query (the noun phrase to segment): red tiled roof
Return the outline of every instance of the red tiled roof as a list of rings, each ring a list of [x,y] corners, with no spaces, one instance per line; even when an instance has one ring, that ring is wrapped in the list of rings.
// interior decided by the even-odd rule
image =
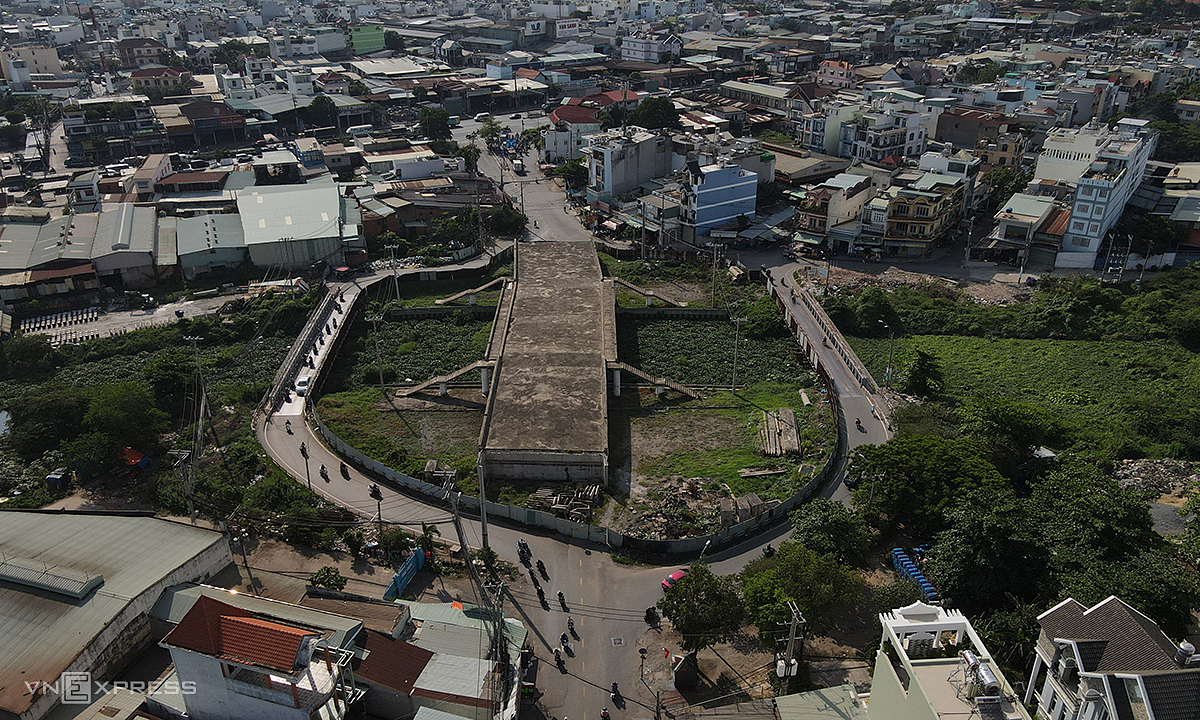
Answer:
[[[131,73],[131,78],[171,76],[178,77],[183,75],[188,72],[186,68],[178,67],[158,67],[156,68],[143,68],[136,70]]]
[[[256,617],[248,611],[202,595],[178,624],[163,640],[165,644],[243,664],[260,666],[291,674],[294,670],[301,643],[307,637],[320,635],[316,632]]]
[[[355,671],[355,675],[372,683],[381,685],[407,695],[411,693],[413,686],[434,654],[432,651],[392,638],[388,635],[375,631],[367,630],[367,654]]]
[[[57,279],[79,275],[93,274],[95,271],[91,262],[71,267],[55,269],[31,270],[29,274],[29,282],[38,282],[46,280]]]
[[[555,109],[549,115],[550,122],[555,124],[562,122],[579,124],[592,123],[596,122],[596,116],[598,112],[598,108],[592,108],[576,105],[565,105]]]
[[[530,68],[519,68],[514,71],[514,75],[517,77],[535,80],[539,77],[540,71]]]

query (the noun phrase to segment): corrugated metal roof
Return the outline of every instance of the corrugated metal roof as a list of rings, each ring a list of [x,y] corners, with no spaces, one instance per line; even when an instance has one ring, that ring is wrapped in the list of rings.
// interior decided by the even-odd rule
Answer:
[[[23,681],[30,680],[53,682],[111,621],[140,596],[215,544],[224,547],[223,558],[228,561],[229,553],[221,534],[152,517],[120,517],[67,513],[62,514],[5,512],[0,513],[0,552],[104,577],[105,584],[82,600],[67,599],[50,592],[0,584],[0,708],[19,715],[29,709],[32,699]],[[196,567],[196,574],[206,570]]]
[[[495,663],[489,660],[480,660],[474,657],[459,656],[435,652],[420,674],[413,686],[415,695],[417,690],[426,690],[438,693],[447,693],[472,698],[484,697],[487,675],[495,667]]]
[[[339,225],[341,205],[336,185],[300,186],[255,187],[237,193],[237,202],[246,244],[278,242],[286,238],[301,240],[341,236]]]
[[[813,691],[783,696],[775,698],[776,709],[780,720],[866,720],[867,713],[856,699],[853,686],[848,685],[841,685]]]
[[[103,584],[103,576],[71,568],[50,565],[34,559],[0,553],[0,580],[34,588],[41,589],[82,600],[90,591]]]
[[[229,249],[244,248],[246,244],[241,217],[235,214],[209,214],[180,219],[178,223],[176,244],[178,255],[182,256],[214,249]]]

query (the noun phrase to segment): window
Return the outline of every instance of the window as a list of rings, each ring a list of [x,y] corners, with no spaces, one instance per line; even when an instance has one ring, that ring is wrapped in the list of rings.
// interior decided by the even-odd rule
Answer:
[[[1080,193],[1081,197],[1091,197],[1094,192],[1094,188],[1086,186],[1080,189]]]
[[[1084,237],[1076,237],[1072,239],[1072,245],[1080,247],[1086,247],[1089,243],[1088,239]]]
[[[929,217],[930,212],[928,206],[917,206],[915,213],[917,217]]]
[[[1099,189],[1097,192],[1098,199],[1102,200],[1107,199],[1108,195],[1108,189]]]

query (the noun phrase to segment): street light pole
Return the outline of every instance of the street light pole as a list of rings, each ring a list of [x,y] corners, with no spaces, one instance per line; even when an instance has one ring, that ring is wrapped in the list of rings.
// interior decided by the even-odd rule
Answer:
[[[885,373],[885,388],[890,390],[890,382],[892,377],[893,371],[894,341],[894,330],[888,323],[881,319],[879,323],[883,325],[889,331],[889,353]]]
[[[310,472],[308,459],[309,459],[307,448],[306,444],[302,442],[300,446],[300,451],[304,461],[308,488],[312,493],[312,488]]]
[[[400,291],[398,283],[398,277],[396,265],[396,260],[393,252],[398,249],[398,246],[394,244],[390,244],[384,247],[388,250],[392,273],[397,305],[398,310],[401,306],[401,302]]]

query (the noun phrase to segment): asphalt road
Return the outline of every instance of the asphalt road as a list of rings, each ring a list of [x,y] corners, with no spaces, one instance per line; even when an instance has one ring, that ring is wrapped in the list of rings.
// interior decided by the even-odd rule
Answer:
[[[503,559],[517,563],[516,541],[525,537],[536,559],[545,561],[550,579],[541,581],[552,606],[543,609],[526,577],[510,585],[504,610],[529,628],[529,640],[541,662],[538,680],[542,705],[553,715],[581,720],[596,720],[603,706],[618,720],[650,716],[655,711],[652,684],[665,691],[665,674],[655,673],[653,682],[642,682],[638,648],[647,647],[648,655],[661,666],[662,644],[657,631],[644,623],[643,611],[661,597],[661,578],[694,558],[679,558],[670,566],[617,565],[606,547],[489,524],[489,543]],[[383,497],[378,503],[369,497],[370,480],[354,469],[347,480],[339,472],[341,459],[324,446],[303,421],[303,399],[296,396],[259,428],[260,441],[274,460],[301,482],[310,482],[314,490],[334,502],[371,518],[379,511],[386,522],[406,524],[418,530],[421,522],[437,523],[443,538],[456,539],[446,508],[429,505],[381,486]],[[591,235],[565,207],[562,192],[539,174],[533,161],[528,175],[522,177],[514,195],[519,199],[523,187],[525,210],[531,221],[530,236],[590,241]],[[864,391],[834,353],[821,351],[843,401],[840,421],[850,446],[887,440],[887,431],[882,422],[871,417],[870,407],[879,400]],[[786,539],[788,528],[783,525],[707,558],[719,574],[734,573],[761,554],[763,546]],[[759,262],[778,269],[774,276],[791,312],[804,327],[816,329],[815,321],[802,304],[790,301],[790,286],[782,283],[794,267],[780,256],[765,256]],[[551,651],[566,628],[568,612],[575,620],[577,633],[560,669],[555,668]],[[505,160],[485,153],[481,158],[480,170],[497,180]],[[470,518],[463,523],[466,542],[473,547],[481,544],[480,523]],[[617,705],[609,701],[609,685],[617,680],[625,700]],[[469,121],[455,131],[460,143],[477,125]],[[844,501],[845,491],[839,482],[824,494]],[[557,591],[563,591],[568,609],[565,613],[554,601]],[[333,343],[318,346],[315,362],[321,362]],[[505,168],[506,191],[513,195],[511,165]],[[356,283],[338,285],[349,297],[360,289]],[[864,431],[854,430],[853,417],[863,418]],[[299,451],[301,441],[309,448],[307,460]],[[329,481],[320,476],[320,465],[327,467]]]

